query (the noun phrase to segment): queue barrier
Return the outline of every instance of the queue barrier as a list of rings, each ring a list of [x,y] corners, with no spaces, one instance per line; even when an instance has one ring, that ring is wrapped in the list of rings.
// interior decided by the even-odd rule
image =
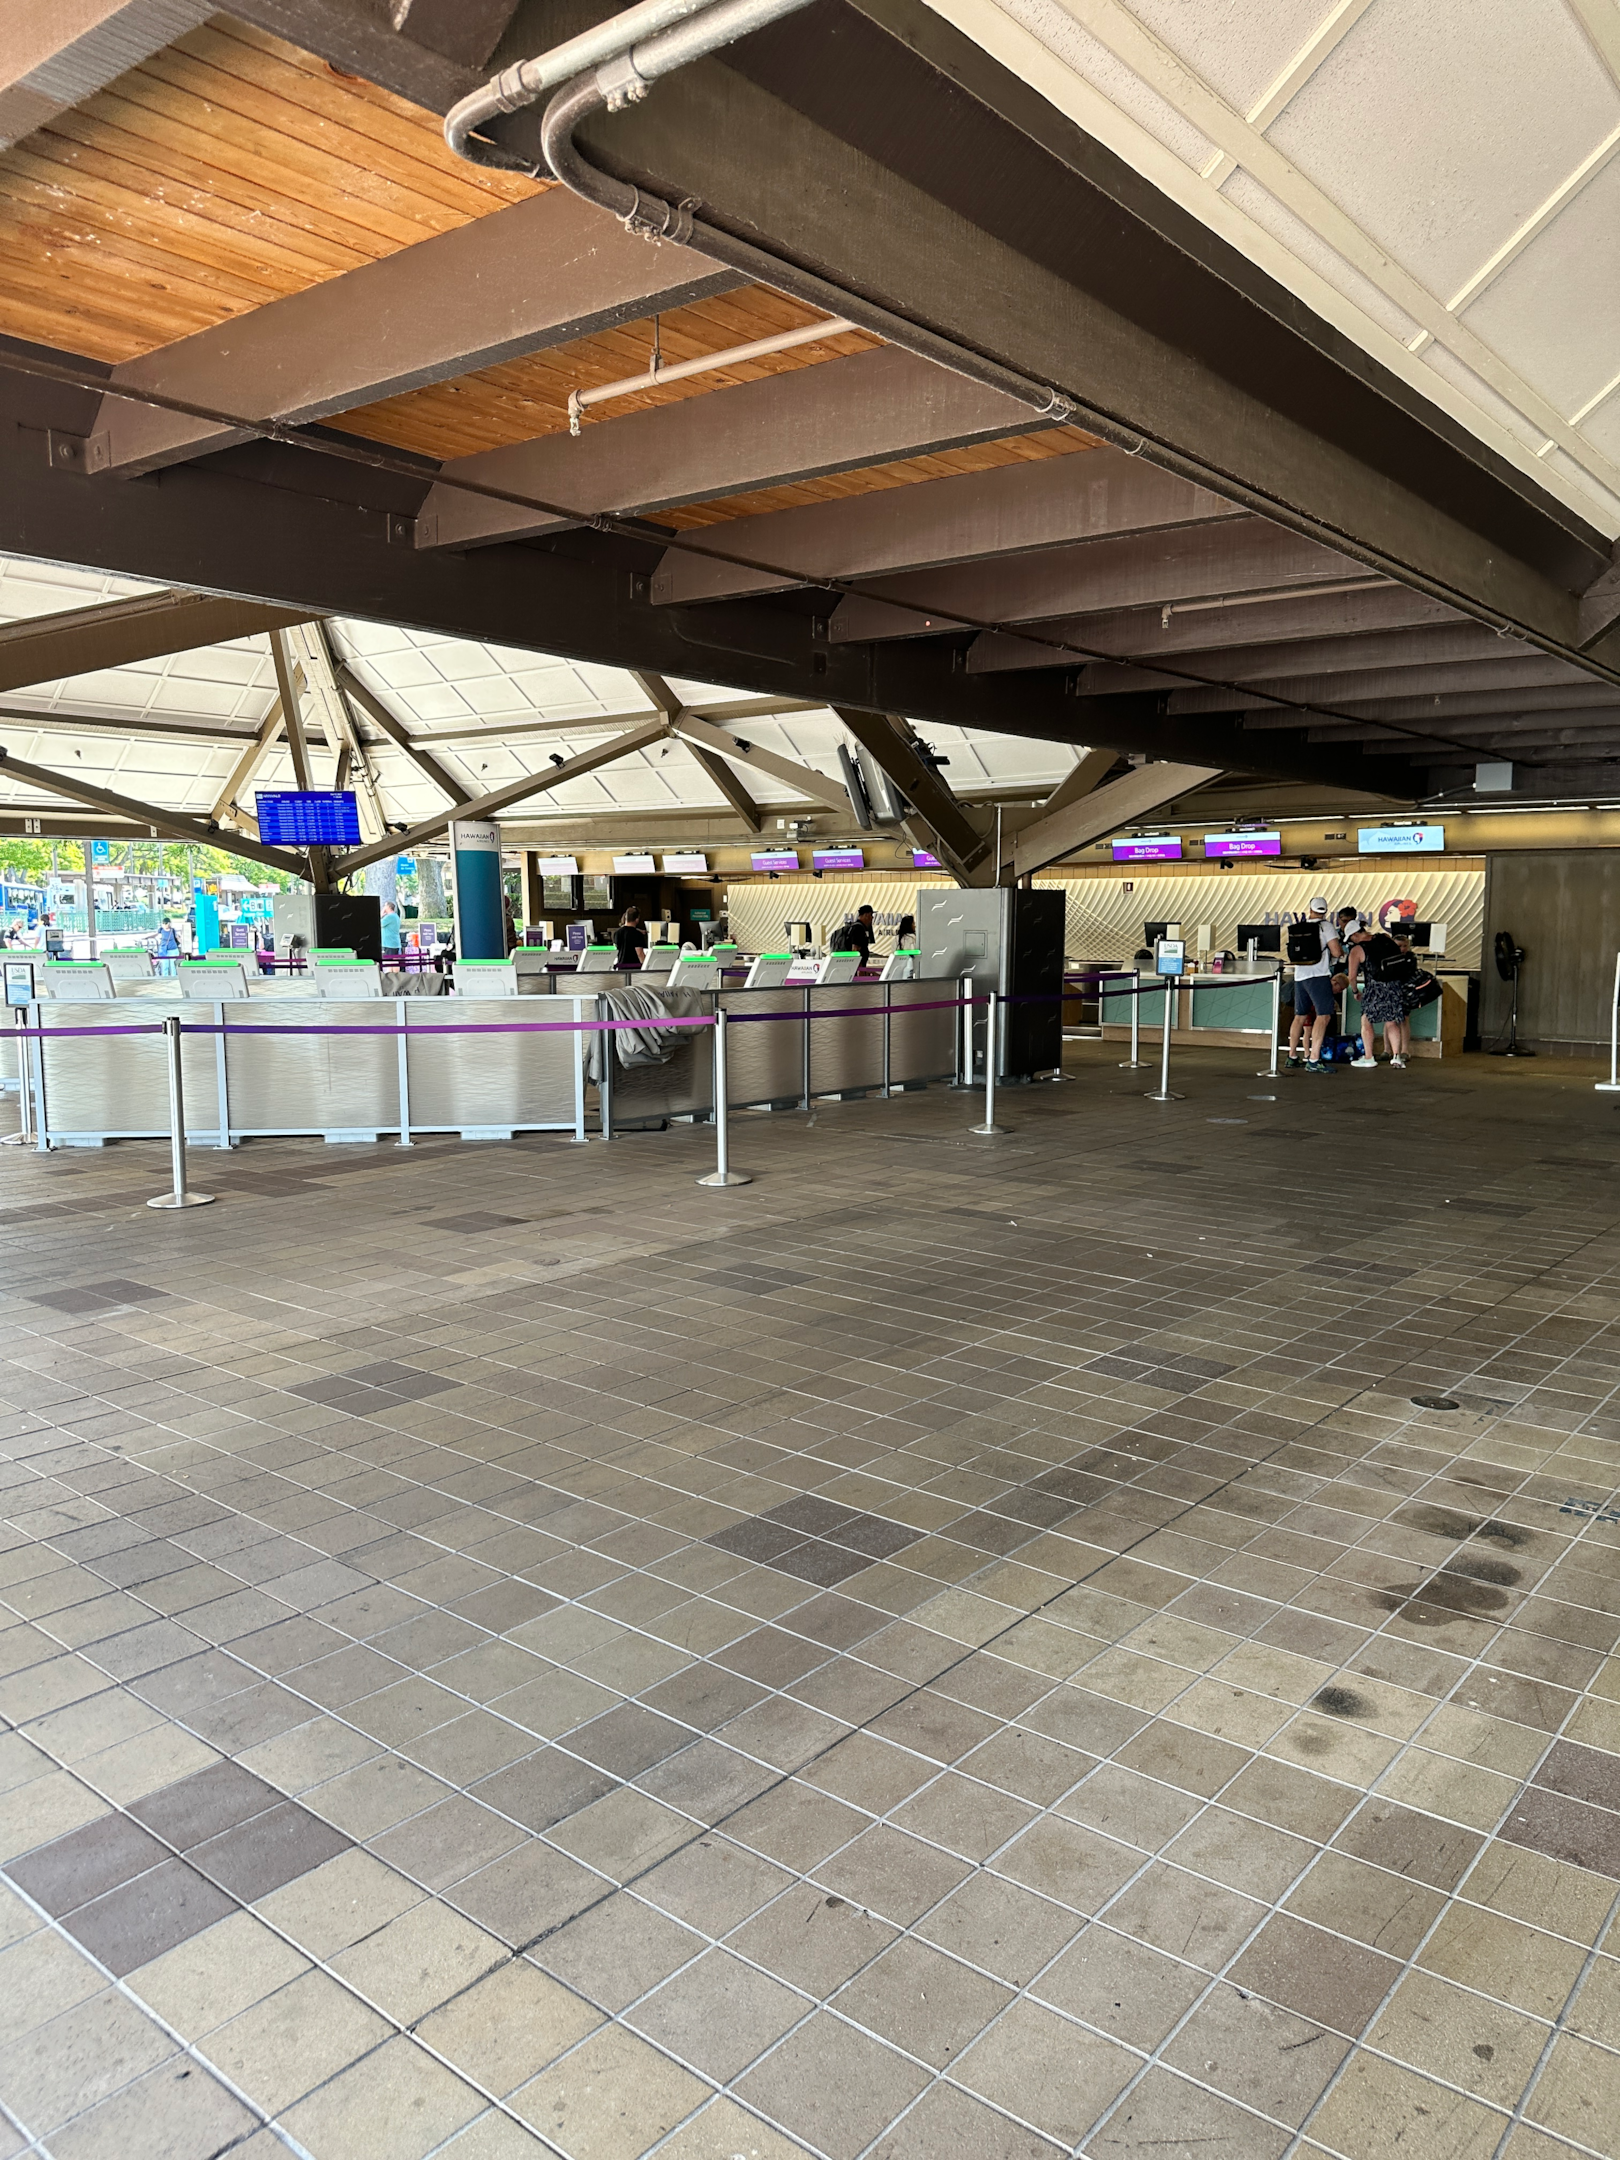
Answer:
[[[1620,954],[1617,954],[1614,983],[1611,995],[1611,1069],[1608,1081],[1595,1083],[1596,1092],[1620,1092]]]

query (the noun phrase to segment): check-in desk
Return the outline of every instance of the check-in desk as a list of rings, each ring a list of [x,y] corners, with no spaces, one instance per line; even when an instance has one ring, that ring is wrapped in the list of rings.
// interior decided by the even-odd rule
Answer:
[[[954,1076],[959,1025],[956,984],[948,979],[838,985],[789,985],[763,990],[728,989],[716,994],[669,992],[663,998],[673,1016],[713,1012],[717,1002],[727,1013],[728,1100],[732,1107],[794,1108],[815,1098],[914,1088]],[[710,1029],[682,1029],[668,1063],[625,1067],[613,1056],[602,1114],[604,1130],[620,1129],[673,1117],[712,1115],[713,1042]]]
[[[1269,1043],[1273,1024],[1275,987],[1272,972],[1250,975],[1240,972],[1198,973],[1174,979],[1171,1021],[1171,1042],[1233,1047],[1252,1047],[1257,1035]],[[1141,996],[1133,996],[1130,982],[1102,984],[1099,1007],[1103,1039],[1113,1041],[1129,1039],[1132,1003],[1138,1004],[1140,1034],[1162,1036],[1166,990],[1162,980],[1150,972],[1141,974]]]
[[[160,1032],[94,1036],[69,1030],[152,1027],[172,1011],[196,1031],[181,1038],[187,1134],[196,1144],[228,1146],[249,1138],[313,1136],[340,1142],[448,1131],[466,1138],[506,1138],[519,1131],[567,1130],[585,1138],[584,1033],[513,1027],[515,1022],[595,1020],[595,997],[406,999],[328,997],[301,983],[255,986],[247,997],[219,1000],[177,995],[161,981],[135,994],[89,1004],[45,999],[28,1009],[29,1024],[44,1032],[28,1045],[37,1133],[42,1146],[91,1145],[122,1139],[168,1136],[167,1048]]]

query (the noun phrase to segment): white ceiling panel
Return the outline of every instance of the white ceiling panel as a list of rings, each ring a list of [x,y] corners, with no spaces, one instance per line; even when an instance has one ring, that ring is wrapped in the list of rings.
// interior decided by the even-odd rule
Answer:
[[[930,0],[941,14],[1380,361],[1613,538],[1620,529],[1620,459],[1612,408],[1620,324],[1620,9],[1613,0]]]

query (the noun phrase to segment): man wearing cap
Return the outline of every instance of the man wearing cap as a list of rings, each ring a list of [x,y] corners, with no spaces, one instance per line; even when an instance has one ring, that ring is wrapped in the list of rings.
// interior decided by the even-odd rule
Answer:
[[[1287,936],[1288,956],[1293,965],[1293,1015],[1289,1043],[1289,1068],[1322,1073],[1321,1048],[1336,1005],[1332,980],[1336,964],[1343,958],[1343,946],[1328,919],[1329,902],[1323,895],[1311,899],[1307,919],[1290,925]]]

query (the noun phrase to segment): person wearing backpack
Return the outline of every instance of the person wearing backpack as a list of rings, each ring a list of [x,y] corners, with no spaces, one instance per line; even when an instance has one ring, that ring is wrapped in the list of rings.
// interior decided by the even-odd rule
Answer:
[[[1289,924],[1286,939],[1288,957],[1293,966],[1293,1018],[1290,1030],[1288,1067],[1319,1074],[1325,1069],[1321,1060],[1322,1045],[1335,1011],[1334,969],[1344,952],[1333,925],[1328,922],[1328,901],[1324,895],[1311,899],[1306,919]]]
[[[1359,982],[1362,1005],[1362,1056],[1354,1062],[1356,1069],[1376,1069],[1374,1029],[1382,1025],[1389,1065],[1400,1070],[1406,1067],[1408,991],[1415,983],[1420,972],[1409,938],[1397,926],[1393,934],[1374,929],[1363,930],[1351,940],[1350,985],[1354,990]]]

